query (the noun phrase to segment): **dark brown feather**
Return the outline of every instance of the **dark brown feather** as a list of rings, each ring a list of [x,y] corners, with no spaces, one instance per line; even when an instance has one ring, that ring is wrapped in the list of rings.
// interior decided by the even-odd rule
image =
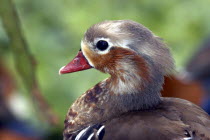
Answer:
[[[199,107],[185,100],[180,99],[176,98],[163,98],[161,103],[155,109],[140,111],[136,111],[130,112],[108,121],[105,124],[105,130],[106,132],[103,140],[111,140],[109,139],[118,140],[170,140],[177,139],[175,140],[186,138],[186,131],[193,135],[194,140],[199,140],[197,139],[205,140],[210,139],[210,118],[207,113],[206,113]]]

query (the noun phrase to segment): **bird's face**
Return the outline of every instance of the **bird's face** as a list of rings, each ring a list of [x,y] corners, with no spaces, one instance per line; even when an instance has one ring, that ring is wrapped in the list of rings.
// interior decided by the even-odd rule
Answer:
[[[117,73],[125,71],[130,69],[129,66],[133,64],[134,64],[135,58],[139,56],[133,51],[127,47],[126,46],[125,44],[118,44],[114,42],[110,41],[113,39],[107,38],[97,38],[92,42],[88,42],[85,40],[82,41],[81,45],[82,51],[85,57],[88,61],[91,66],[105,73],[108,73],[112,75],[116,75]]]
[[[151,31],[139,24],[135,22],[126,20],[120,20],[118,21],[107,21],[94,25],[88,29],[81,43],[81,50],[75,59],[66,66],[60,70],[60,74],[84,70],[93,67],[103,72],[108,73],[115,76],[119,74],[126,73],[137,73],[143,77],[146,77],[150,75],[150,70],[155,66],[159,67],[161,72],[164,73],[173,66],[173,61],[170,56],[168,49],[153,35]]]

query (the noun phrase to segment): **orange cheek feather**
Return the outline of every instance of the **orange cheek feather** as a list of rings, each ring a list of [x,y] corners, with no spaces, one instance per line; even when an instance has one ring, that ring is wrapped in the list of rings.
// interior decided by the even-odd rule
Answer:
[[[149,80],[149,69],[147,64],[145,60],[134,52],[128,49],[117,47],[114,48],[114,47],[106,54],[98,54],[92,51],[87,47],[85,46],[83,51],[85,52],[86,57],[88,57],[89,61],[93,64],[95,68],[103,72],[107,72],[108,69],[111,75],[115,75],[120,72],[120,73],[124,71],[123,70],[117,71],[116,69],[117,67],[121,67],[118,62],[122,60],[123,59],[131,59],[132,62],[136,62],[134,66],[140,76],[145,80]],[[131,68],[132,70],[132,67]]]

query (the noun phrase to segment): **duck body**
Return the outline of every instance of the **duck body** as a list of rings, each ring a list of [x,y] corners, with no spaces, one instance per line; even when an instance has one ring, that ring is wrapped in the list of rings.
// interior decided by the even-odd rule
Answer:
[[[209,139],[210,135],[209,130],[210,123],[208,115],[199,107],[185,100],[180,99],[176,98],[163,98],[160,104],[156,108],[148,110],[142,111],[135,111],[127,113],[106,123],[104,139],[129,140],[179,140],[190,139],[194,140],[203,139]]]
[[[164,96],[156,107],[144,110],[135,110],[120,114],[114,115],[108,119],[104,119],[111,113],[107,112],[103,112],[104,109],[95,108],[93,111],[101,112],[98,114],[92,114],[90,119],[86,119],[88,118],[85,114],[81,113],[84,118],[84,122],[80,121],[83,119],[77,117],[72,111],[72,109],[70,109],[65,122],[65,129],[64,134],[65,140],[73,140],[84,130],[88,131],[78,138],[81,140],[91,138],[92,140],[96,139],[100,139],[98,135],[93,131],[99,132],[99,128],[95,128],[87,129],[88,127],[93,126],[98,126],[103,127],[104,131],[101,133],[103,140],[155,140],[192,140],[208,140],[210,137],[210,119],[209,115],[196,105],[188,101],[182,99],[176,98],[165,98]],[[75,116],[80,124],[73,124],[67,122],[75,122]],[[92,133],[95,136],[91,136]],[[103,116],[105,118],[102,120]]]
[[[162,42],[160,38],[156,36],[147,28],[135,22],[128,20],[119,20],[115,21],[106,21],[94,25],[86,32],[81,44],[81,50],[73,60],[59,71],[60,74],[68,73],[93,68],[105,73],[108,73],[112,76],[99,83],[80,96],[73,104],[70,108],[65,119],[64,140],[81,140],[90,139],[108,140],[112,139],[121,140],[131,140],[140,139],[144,140],[153,139],[159,139],[163,140],[174,139],[204,139],[210,138],[210,117],[200,108],[187,101],[174,98],[162,98],[160,94],[164,80],[164,76],[171,72],[173,68],[173,60],[167,47]]]

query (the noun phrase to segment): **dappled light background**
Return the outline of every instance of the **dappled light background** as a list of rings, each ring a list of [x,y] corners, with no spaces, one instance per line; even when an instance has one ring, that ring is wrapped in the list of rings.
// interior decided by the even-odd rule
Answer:
[[[201,43],[210,33],[210,0],[204,0],[200,1],[196,0],[179,0],[175,1],[163,0],[156,1],[152,0],[135,0],[131,1],[121,0],[105,0],[107,1],[91,0],[86,1],[78,0],[14,0],[21,22],[24,35],[32,53],[37,61],[38,82],[44,96],[59,118],[59,125],[57,129],[51,129],[49,125],[45,124],[41,118],[37,116],[37,110],[29,93],[27,93],[14,67],[13,58],[9,48],[9,40],[0,21],[0,58],[4,65],[9,71],[16,86],[15,91],[16,103],[16,111],[25,119],[31,121],[33,125],[46,131],[51,131],[46,133],[54,132],[62,135],[63,123],[67,111],[69,107],[76,98],[97,83],[108,76],[93,69],[75,73],[63,75],[58,74],[59,69],[70,61],[77,53],[80,48],[80,42],[87,28],[96,23],[106,20],[128,19],[136,21],[151,29],[156,35],[161,37],[171,49],[176,62],[177,70],[182,69],[186,63]],[[23,107],[18,107],[19,103]]]

